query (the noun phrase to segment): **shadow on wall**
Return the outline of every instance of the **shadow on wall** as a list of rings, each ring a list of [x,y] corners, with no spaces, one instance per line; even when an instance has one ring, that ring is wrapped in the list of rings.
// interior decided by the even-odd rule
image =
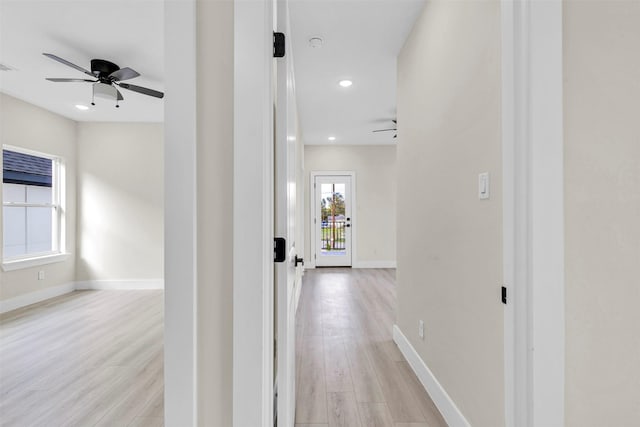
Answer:
[[[121,180],[113,185],[91,174],[84,173],[80,176],[78,192],[79,213],[78,218],[78,247],[77,280],[123,279],[146,279],[163,277],[164,238],[164,209],[162,199],[151,193],[158,193],[157,189],[151,189]]]

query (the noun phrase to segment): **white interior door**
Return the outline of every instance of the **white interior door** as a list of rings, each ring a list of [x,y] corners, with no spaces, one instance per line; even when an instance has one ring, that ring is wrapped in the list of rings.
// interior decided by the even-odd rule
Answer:
[[[276,360],[275,364],[277,393],[277,426],[282,427],[293,427],[295,416],[295,333],[296,291],[300,284],[296,279],[296,269],[302,268],[302,264],[297,262],[296,227],[296,143],[297,137],[296,110],[291,49],[287,0],[277,0],[276,31],[284,33],[287,37],[285,57],[274,60],[276,64],[275,143],[275,236],[285,238],[287,256],[285,261],[275,265],[276,301]]]
[[[352,175],[315,175],[314,187],[315,215],[313,220],[315,232],[315,259],[317,267],[330,266],[340,266],[347,267],[352,265],[352,242],[353,228],[352,205]]]

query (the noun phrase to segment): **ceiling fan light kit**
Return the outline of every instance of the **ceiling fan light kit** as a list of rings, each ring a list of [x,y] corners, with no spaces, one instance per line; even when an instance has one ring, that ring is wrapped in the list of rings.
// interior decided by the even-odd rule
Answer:
[[[47,53],[42,54],[47,57],[77,70],[93,78],[93,80],[72,78],[47,78],[47,80],[54,82],[86,82],[93,83],[92,100],[91,105],[95,106],[95,98],[99,98],[111,100],[116,102],[115,108],[119,108],[119,102],[125,99],[117,88],[118,87],[145,95],[160,98],[164,98],[164,93],[152,89],[121,82],[141,76],[138,72],[128,67],[122,68],[110,61],[99,59],[91,59],[91,71],[85,69],[55,55]]]

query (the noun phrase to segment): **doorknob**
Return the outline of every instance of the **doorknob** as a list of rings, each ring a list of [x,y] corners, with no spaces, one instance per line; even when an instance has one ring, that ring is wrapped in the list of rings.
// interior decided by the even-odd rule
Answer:
[[[298,264],[302,264],[304,267],[304,260],[303,258],[299,258],[296,254],[295,259],[295,267],[299,266],[298,265]]]

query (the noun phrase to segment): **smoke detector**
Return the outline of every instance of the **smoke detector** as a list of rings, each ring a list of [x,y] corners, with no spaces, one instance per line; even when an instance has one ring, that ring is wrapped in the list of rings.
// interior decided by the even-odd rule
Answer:
[[[313,37],[309,39],[309,45],[313,48],[320,48],[322,47],[324,42],[322,38],[318,37]]]

